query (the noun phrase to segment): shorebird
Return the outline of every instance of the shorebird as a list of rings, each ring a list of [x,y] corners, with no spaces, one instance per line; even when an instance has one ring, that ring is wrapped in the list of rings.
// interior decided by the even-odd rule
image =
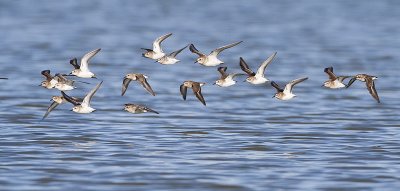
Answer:
[[[167,55],[165,55],[162,57],[158,59],[157,58],[157,62],[161,64],[168,65],[174,64],[180,61],[181,60],[176,59],[176,57],[181,51],[185,49],[188,45],[184,47]]]
[[[324,69],[324,72],[328,74],[329,80],[325,81],[323,85],[322,86],[333,89],[343,88],[347,86],[342,81],[352,76],[336,76],[333,72],[333,67],[329,67]]]
[[[153,43],[153,49],[142,48],[142,49],[148,51],[144,53],[143,52],[142,56],[148,58],[155,60],[156,60],[164,56],[165,54],[162,49],[161,47],[161,43],[167,38],[173,34],[171,33],[167,34],[166,34],[156,39]]]
[[[151,95],[155,96],[155,94],[151,87],[147,81],[148,76],[144,75],[145,74],[135,73],[132,73],[128,74],[124,77],[122,87],[122,92],[121,96],[123,96],[125,93],[127,89],[129,84],[132,80],[136,81],[142,85]]]
[[[375,85],[374,80],[378,79],[378,77],[365,74],[358,74],[351,79],[346,87],[347,88],[351,86],[355,80],[359,80],[360,81],[365,82],[367,88],[372,97],[379,103],[380,103],[380,100],[377,92],[375,88]]]
[[[101,81],[98,85],[89,92],[84,98],[82,102],[79,102],[75,100],[71,97],[66,94],[62,91],[61,92],[63,96],[66,100],[74,105],[73,109],[71,110],[77,113],[91,113],[95,111],[97,109],[92,108],[90,104],[91,100],[93,96],[100,87],[102,85],[103,81]]]
[[[192,88],[193,91],[196,96],[200,102],[202,102],[203,105],[206,105],[204,98],[201,93],[201,86],[202,86],[206,83],[200,82],[188,81],[184,81],[182,85],[181,84],[180,89],[181,95],[182,95],[184,100],[186,100],[187,90],[187,88]]]
[[[57,79],[57,83],[55,84],[55,88],[56,88],[61,91],[67,91],[72,90],[76,88],[74,85],[74,82],[76,81],[70,80],[68,79],[61,74],[56,74]]]
[[[94,57],[94,56],[102,49],[98,48],[87,53],[81,58],[80,65],[78,65],[76,57],[70,60],[70,64],[75,68],[70,74],[70,75],[74,75],[78,77],[85,78],[96,78],[95,74],[90,71],[88,66],[90,59]]]
[[[53,96],[51,100],[49,101],[53,101],[49,107],[48,107],[47,111],[43,117],[42,120],[43,120],[49,115],[51,111],[55,109],[58,105],[68,102],[63,96]],[[82,102],[82,99],[77,98],[73,97],[70,98],[74,100],[77,102]]]
[[[228,87],[233,85],[237,83],[236,82],[233,78],[239,75],[243,75],[245,74],[235,73],[230,74],[226,73],[227,67],[218,67],[218,70],[220,73],[221,74],[220,79],[216,80],[214,84],[215,84],[221,87]]]
[[[58,82],[58,77],[56,76],[53,77],[50,73],[50,70],[44,70],[40,72],[42,73],[41,74],[47,79],[44,81],[43,80],[39,86],[41,86],[47,89],[51,89],[55,87],[55,86]]]
[[[129,104],[125,104],[124,109],[125,111],[136,114],[143,113],[151,112],[154,113],[159,114],[158,112],[147,107],[142,105],[127,103]]]
[[[235,46],[241,43],[243,41],[238,41],[240,42],[237,42],[220,47],[212,51],[211,51],[209,55],[204,54],[197,50],[193,44],[190,44],[189,48],[191,52],[196,54],[199,56],[196,60],[195,63],[198,63],[205,66],[216,66],[224,63],[223,61],[219,60],[217,56],[224,50]]]
[[[273,61],[277,53],[278,52],[275,52],[263,62],[258,69],[256,73],[252,71],[242,57],[240,57],[240,66],[242,70],[248,74],[248,76],[246,79],[246,81],[252,84],[261,84],[265,83],[269,81],[264,75],[266,67]]]
[[[296,97],[296,95],[292,93],[292,90],[295,85],[308,79],[308,77],[304,77],[306,78],[302,78],[296,79],[287,84],[286,83],[285,89],[281,89],[278,84],[277,84],[273,81],[272,80],[271,84],[275,89],[276,87],[277,93],[272,97],[274,97],[281,100],[289,100],[295,97]]]

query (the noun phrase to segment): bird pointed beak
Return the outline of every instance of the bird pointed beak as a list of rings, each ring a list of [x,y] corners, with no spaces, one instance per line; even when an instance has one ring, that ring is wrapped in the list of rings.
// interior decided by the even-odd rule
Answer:
[[[215,81],[213,84],[214,85],[216,85]]]
[[[324,87],[324,83],[323,85],[320,86],[323,87]]]
[[[70,109],[70,111],[73,111],[73,109]]]
[[[197,59],[194,63],[198,63]]]
[[[96,79],[98,78],[95,76],[90,77]]]

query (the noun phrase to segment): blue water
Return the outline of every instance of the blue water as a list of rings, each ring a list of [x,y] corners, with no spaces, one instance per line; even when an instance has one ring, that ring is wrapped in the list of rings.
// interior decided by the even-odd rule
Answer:
[[[398,190],[400,186],[400,102],[399,98],[400,80],[398,73],[400,69],[400,1],[316,1],[309,0],[293,1],[172,1],[72,1],[0,1],[0,77],[10,78],[0,82],[0,190],[242,190]],[[274,51],[278,52],[277,59],[267,68],[266,76],[280,84],[305,75],[310,79],[295,87],[296,99],[284,102],[271,98],[276,91],[268,85],[252,86],[239,77],[237,85],[222,89],[211,84],[220,76],[214,67],[204,67],[193,63],[196,56],[185,49],[178,57],[182,61],[176,65],[164,66],[142,57],[140,48],[150,48],[154,38],[170,32],[174,34],[163,43],[165,52],[171,52],[191,43],[206,53],[217,47],[240,40],[245,42],[222,53],[221,57],[230,72],[240,71],[238,58],[243,56],[251,67],[255,68]],[[45,121],[40,121],[50,103],[51,96],[61,94],[55,90],[47,90],[38,86],[43,79],[39,72],[48,68],[54,73],[68,73],[73,69],[68,60],[96,48],[103,48],[91,62],[91,69],[104,83],[91,102],[98,111],[87,115],[73,113],[69,104],[58,106]],[[336,74],[347,75],[365,73],[377,76],[376,87],[382,101],[379,105],[369,94],[363,83],[357,82],[348,90],[331,90],[320,87],[327,77],[322,68],[333,66]],[[147,74],[156,96],[151,96],[133,81],[124,97],[120,97],[123,75],[134,72]],[[203,106],[189,90],[187,101],[183,101],[178,86],[185,80],[207,82],[202,91],[208,106]],[[124,103],[142,103],[158,111],[160,115],[147,114],[136,115],[122,111]],[[78,89],[68,93],[79,97],[85,95],[99,80],[85,80],[88,84],[77,83]]]

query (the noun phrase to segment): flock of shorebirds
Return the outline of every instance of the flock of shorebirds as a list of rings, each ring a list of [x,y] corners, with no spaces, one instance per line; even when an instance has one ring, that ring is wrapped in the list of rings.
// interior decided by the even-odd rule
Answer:
[[[55,88],[61,91],[61,96],[53,96],[51,105],[48,108],[42,119],[46,118],[52,110],[60,104],[69,102],[74,105],[72,111],[79,113],[90,113],[96,110],[90,106],[91,101],[94,95],[101,85],[103,81],[97,84],[83,99],[70,96],[65,93],[76,88],[74,85],[75,81],[67,78],[67,76],[73,76],[81,78],[96,78],[96,76],[89,68],[89,61],[102,49],[95,49],[85,54],[81,59],[79,65],[77,58],[70,59],[70,63],[74,68],[70,74],[63,74],[59,73],[51,76],[50,70],[43,70],[41,73],[46,79],[39,85],[47,89],[51,89]],[[180,61],[176,58],[179,53],[189,46],[189,50],[193,53],[199,55],[195,62],[208,67],[218,66],[225,63],[218,58],[219,54],[226,49],[236,46],[243,41],[237,42],[220,47],[207,54],[201,52],[192,44],[186,46],[178,50],[168,54],[164,53],[161,43],[173,34],[169,33],[158,38],[154,41],[152,49],[142,48],[146,52],[141,55],[147,58],[152,59],[161,64],[168,65],[175,64]],[[259,67],[255,73],[241,56],[239,64],[244,73],[226,73],[227,67],[217,67],[221,77],[213,84],[223,87],[227,87],[236,84],[235,77],[241,75],[247,75],[246,81],[251,84],[257,85],[271,81],[265,77],[265,71],[268,65],[271,64],[276,56],[277,52],[275,52],[265,60]],[[332,66],[324,69],[329,78],[322,86],[333,89],[348,88],[356,80],[365,82],[369,92],[378,103],[380,102],[374,83],[377,77],[365,74],[358,74],[354,76],[338,76],[334,74]],[[296,96],[292,90],[295,85],[308,79],[308,77],[294,79],[283,88],[273,81],[269,82],[277,91],[273,97],[281,100],[290,100]],[[147,83],[148,76],[140,73],[129,73],[123,78],[121,95],[123,96],[127,90],[130,82],[135,81],[139,82],[147,92],[154,96],[156,95],[148,82]],[[194,94],[203,105],[207,104],[201,92],[201,87],[206,83],[191,81],[184,81],[180,86],[180,92],[184,100],[186,101],[187,89],[191,88]],[[144,113],[148,112],[159,113],[147,106],[129,103],[125,105],[124,110],[131,113]],[[351,78],[347,84],[343,81],[348,78]]]

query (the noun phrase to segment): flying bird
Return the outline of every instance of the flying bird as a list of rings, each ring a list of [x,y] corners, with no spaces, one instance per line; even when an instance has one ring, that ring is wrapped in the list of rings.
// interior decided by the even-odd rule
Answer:
[[[273,81],[272,80],[271,84],[277,91],[277,93],[272,97],[274,97],[281,100],[289,100],[295,97],[296,97],[296,95],[292,93],[292,90],[295,85],[308,79],[308,77],[304,77],[306,78],[302,78],[296,79],[287,84],[286,85],[284,89],[281,89],[280,86]]]
[[[190,44],[189,48],[191,52],[196,54],[199,56],[196,60],[195,63],[198,63],[204,66],[217,66],[224,63],[224,62],[220,60],[217,56],[224,50],[235,46],[241,43],[243,41],[238,41],[240,42],[237,42],[220,47],[210,52],[211,53],[207,55],[203,53],[202,53],[198,50],[197,50],[193,44]]]
[[[275,52],[263,62],[258,69],[256,73],[251,70],[245,61],[241,56],[240,59],[240,64],[239,64],[241,68],[248,76],[246,79],[246,81],[252,84],[261,84],[265,83],[269,81],[265,76],[264,74],[267,66],[273,61],[277,53],[278,52]]]
[[[55,109],[58,105],[68,102],[63,96],[53,96],[51,100],[52,101],[53,101],[49,107],[48,108],[45,114],[42,119],[43,120],[49,115],[51,111]],[[78,98],[72,97],[70,98],[74,100],[77,102],[82,102],[83,100]]]
[[[176,59],[176,56],[188,46],[188,45],[184,47],[167,55],[165,55],[162,57],[158,59],[157,58],[157,62],[161,64],[168,65],[174,64],[180,61],[181,60]]]
[[[214,84],[215,84],[221,87],[228,87],[233,85],[236,84],[236,80],[235,82],[234,77],[241,75],[243,75],[245,74],[235,73],[230,74],[226,73],[227,67],[218,67],[218,71],[220,72],[220,79],[216,80]]]
[[[46,78],[44,81],[43,80],[39,86],[41,86],[47,89],[53,89],[58,82],[58,78],[57,76],[53,76],[50,74],[50,70],[44,70],[40,72],[42,73],[41,74]]]
[[[148,76],[144,75],[145,74],[135,73],[132,73],[128,74],[124,77],[122,87],[122,92],[121,96],[123,96],[125,93],[127,89],[129,84],[132,80],[136,81],[142,85],[151,95],[155,96],[155,94],[150,85],[147,81]]]
[[[71,110],[77,113],[91,113],[95,111],[97,109],[92,108],[90,104],[92,98],[97,91],[100,87],[102,85],[103,81],[101,81],[98,85],[89,92],[84,98],[82,102],[79,102],[74,99],[66,94],[62,91],[61,92],[63,96],[66,100],[74,105],[73,109]]]
[[[347,86],[342,82],[346,79],[352,76],[336,76],[333,72],[333,67],[327,67],[329,68],[325,68],[324,71],[328,75],[329,79],[327,81],[326,80],[322,86],[333,89],[343,88]]]
[[[193,92],[200,102],[202,102],[203,105],[206,105],[206,103],[203,96],[201,92],[201,86],[202,86],[206,83],[200,82],[188,81],[184,81],[182,85],[180,87],[180,91],[182,96],[184,100],[186,100],[187,90],[187,88],[192,88]]]
[[[159,114],[158,112],[146,106],[142,105],[127,103],[129,104],[125,104],[124,109],[125,111],[136,114],[143,113],[151,112],[154,113]]]
[[[380,100],[377,92],[375,86],[374,80],[378,79],[378,77],[365,74],[358,74],[351,79],[346,87],[347,88],[351,86],[354,82],[355,80],[359,80],[360,81],[365,82],[367,88],[372,97],[379,103],[380,103]]]
[[[74,82],[76,81],[70,80],[68,79],[61,74],[56,74],[57,83],[55,84],[55,88],[56,88],[61,91],[67,91],[72,90],[76,88],[74,85]]]
[[[172,33],[168,33],[156,39],[153,43],[153,49],[141,48],[146,51],[146,52],[141,55],[144,57],[149,58],[155,60],[156,60],[164,56],[165,56],[165,54],[162,49],[161,44],[164,40],[172,35]]]
[[[80,62],[80,64],[79,66],[76,58],[71,59],[70,62],[70,63],[74,68],[70,74],[70,75],[74,75],[78,77],[85,78],[96,78],[95,74],[90,71],[89,68],[89,63],[90,59],[94,57],[94,56],[102,49],[98,48],[87,53],[83,56]]]

